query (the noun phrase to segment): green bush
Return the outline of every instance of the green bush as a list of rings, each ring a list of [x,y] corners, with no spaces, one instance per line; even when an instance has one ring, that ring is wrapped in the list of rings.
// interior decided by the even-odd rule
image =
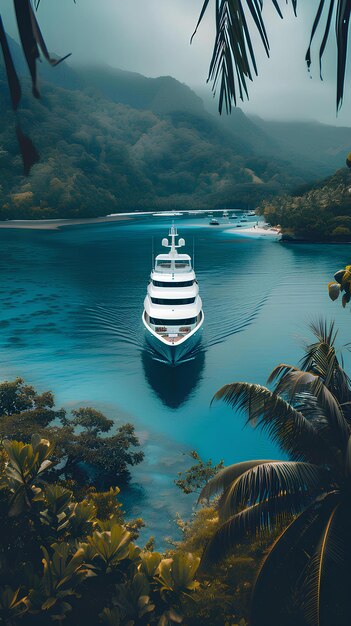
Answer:
[[[53,465],[53,445],[38,435],[33,435],[30,443],[5,441],[3,445],[0,481],[1,489],[0,517],[2,529],[0,537],[1,556],[0,591],[0,623],[10,626],[57,623],[71,625],[83,623],[87,626],[95,626],[99,623],[116,626],[184,623],[184,611],[187,601],[195,595],[200,583],[195,577],[200,559],[190,553],[177,551],[167,559],[158,554],[143,551],[133,543],[132,534],[124,524],[116,521],[115,489],[103,494],[93,492],[78,503],[70,490],[58,483],[50,484],[45,480]],[[6,531],[11,527],[18,540],[14,542]],[[98,510],[104,520],[96,517]]]

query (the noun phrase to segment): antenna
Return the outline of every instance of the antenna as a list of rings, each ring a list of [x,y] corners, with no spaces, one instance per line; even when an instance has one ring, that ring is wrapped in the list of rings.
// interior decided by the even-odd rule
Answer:
[[[154,236],[152,236],[152,271],[154,268]]]
[[[195,268],[195,239],[193,235],[193,262],[192,260],[193,267],[193,271]]]

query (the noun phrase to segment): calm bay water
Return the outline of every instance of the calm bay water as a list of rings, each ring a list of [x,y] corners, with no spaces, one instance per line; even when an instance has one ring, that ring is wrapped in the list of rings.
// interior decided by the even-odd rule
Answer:
[[[195,237],[195,264],[204,306],[205,322],[202,341],[194,359],[174,369],[153,359],[144,341],[141,314],[151,263],[151,240],[154,235],[156,252],[160,251],[160,239],[167,234],[169,218],[139,218],[133,221],[66,228],[59,231],[0,230],[0,363],[2,379],[20,376],[41,390],[52,389],[59,404],[69,408],[91,404],[114,419],[134,422],[143,445],[146,461],[133,471],[132,488],[123,497],[128,516],[143,516],[148,525],[146,534],[156,534],[160,546],[165,536],[175,534],[174,514],[188,515],[194,502],[191,496],[183,496],[173,484],[178,472],[191,464],[185,453],[194,448],[206,459],[230,463],[249,458],[276,457],[282,456],[263,434],[243,427],[244,419],[222,404],[209,407],[212,395],[224,383],[241,380],[264,384],[271,369],[279,362],[298,363],[304,338],[308,338],[307,323],[322,315],[337,322],[340,347],[351,340],[351,318],[349,310],[329,301],[326,287],[335,270],[350,262],[351,248],[347,245],[282,245],[266,239],[254,239],[227,233],[228,224],[210,228],[205,218],[177,218],[176,223],[191,252]],[[345,351],[346,369],[349,369],[349,353]]]

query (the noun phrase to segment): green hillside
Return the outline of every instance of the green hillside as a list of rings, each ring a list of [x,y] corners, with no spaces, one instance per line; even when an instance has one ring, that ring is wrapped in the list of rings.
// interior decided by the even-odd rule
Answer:
[[[186,85],[181,83],[170,76],[164,76],[156,78],[149,78],[135,72],[125,71],[107,66],[100,65],[95,67],[90,66],[76,68],[76,73],[86,87],[94,87],[99,90],[102,95],[116,103],[125,104],[137,109],[151,111],[158,114],[164,114],[179,110],[186,111],[196,114],[204,114],[204,108],[202,100]]]
[[[231,206],[255,206],[265,198],[290,192],[316,179],[315,169],[307,163],[291,163],[274,152],[274,142],[239,110],[234,112],[231,126],[206,111],[201,100],[190,88],[170,77],[147,78],[138,74],[104,67],[75,70],[63,64],[57,68],[40,68],[42,100],[32,99],[27,78],[22,78],[24,96],[19,114],[23,130],[29,134],[40,153],[40,162],[32,168],[30,176],[24,178],[14,130],[14,118],[10,105],[4,69],[0,64],[0,112],[3,123],[0,129],[0,157],[2,172],[0,192],[0,218],[91,217],[114,212],[141,209],[192,209]],[[25,65],[18,46],[13,40],[11,46],[20,75],[25,74]]]
[[[351,172],[346,168],[342,168],[333,175],[311,188],[302,195],[276,197],[272,200],[263,202],[261,208],[267,220],[273,225],[280,225],[284,234],[294,238],[321,241],[351,241]]]
[[[330,174],[344,165],[346,156],[351,148],[351,128],[333,126],[312,121],[308,122],[296,121],[287,122],[281,121],[268,121],[254,116],[252,120],[258,128],[270,137],[278,147],[278,152],[295,163],[302,158],[309,162],[310,166],[315,165],[317,176],[321,178]]]
[[[41,161],[33,167],[29,178],[23,177],[14,131],[14,118],[4,97],[1,101],[0,114],[5,122],[0,131],[1,161],[2,173],[0,203],[0,218],[18,218],[95,216],[124,210],[154,208],[205,208],[244,203],[255,204],[267,194],[290,190],[293,186],[305,182],[302,177],[295,175],[282,163],[261,160],[259,173],[260,183],[256,183],[248,149],[238,145],[231,137],[219,130],[211,119],[181,111],[167,116],[158,116],[149,111],[142,111],[104,99],[91,91],[70,91],[44,84],[42,88],[43,97],[41,101],[33,101],[30,96],[25,97],[20,115],[23,129],[30,134],[41,155]],[[0,75],[0,91],[4,94],[5,84]]]

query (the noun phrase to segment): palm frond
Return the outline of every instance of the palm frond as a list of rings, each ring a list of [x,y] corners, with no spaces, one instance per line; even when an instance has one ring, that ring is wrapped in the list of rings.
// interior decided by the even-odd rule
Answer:
[[[247,413],[248,417],[247,422],[266,431],[272,440],[276,443],[295,461],[305,461],[324,464],[334,460],[329,446],[313,424],[306,417],[283,399],[264,387],[256,384],[238,382],[225,385],[216,393],[212,401],[217,400],[222,400],[233,408]]]
[[[229,485],[233,483],[237,478],[255,466],[267,463],[272,463],[272,460],[252,460],[244,462],[238,463],[225,467],[216,474],[203,488],[200,494],[198,501],[206,499],[207,500],[217,493],[225,491]]]
[[[318,342],[306,347],[306,354],[300,361],[301,370],[306,371],[310,371],[321,377],[326,385],[329,386],[333,383],[334,373],[340,367],[337,358],[334,347],[324,342]]]
[[[223,523],[211,538],[205,548],[201,561],[201,568],[204,570],[210,567],[224,558],[242,541],[247,537],[272,531],[275,527],[288,524],[293,516],[299,514],[310,504],[310,500],[302,496],[298,498],[294,495],[289,494],[285,494],[266,501],[254,504],[246,508],[242,511],[236,514]]]
[[[224,104],[227,112],[231,111],[232,103],[237,104],[237,92],[243,101],[244,96],[248,97],[247,80],[252,80],[253,74],[257,75],[257,67],[247,19],[247,15],[251,18],[267,55],[269,56],[269,43],[262,16],[263,0],[246,0],[245,4],[242,0],[215,0],[215,11],[216,33],[213,52],[209,70],[208,80],[212,81],[213,85],[212,89],[215,95],[218,85],[220,86],[219,101],[219,110],[221,114]],[[197,30],[209,5],[209,0],[205,0],[202,7],[192,40]],[[278,14],[282,16],[277,0],[272,0]]]
[[[339,360],[335,348],[327,345],[329,344],[323,344],[315,350],[313,357],[315,364],[316,370],[323,378],[324,382],[340,400],[351,397],[351,391],[350,387],[351,383],[351,379],[344,370],[344,361],[342,353],[340,351],[340,362]]]
[[[319,466],[307,463],[286,461],[278,461],[270,463],[261,464],[248,470],[234,481],[225,491],[220,501],[220,517],[223,521],[233,516],[244,507],[248,507],[264,501],[268,501],[284,496],[295,496],[297,501],[301,500],[306,501],[306,496],[316,495],[322,491],[322,486],[327,484],[328,478],[327,472]]]
[[[271,384],[278,380],[282,378],[287,374],[291,372],[297,371],[300,369],[295,366],[289,364],[283,363],[281,363],[273,369],[269,376],[267,380],[267,384]]]
[[[329,514],[316,552],[308,564],[302,586],[304,598],[303,605],[304,615],[309,626],[321,626],[322,608],[322,585],[324,581],[324,575],[325,571],[328,567],[328,560],[335,559],[342,560],[341,553],[337,542],[333,536],[333,526],[335,522],[335,518],[340,505],[338,502]]]
[[[310,327],[317,341],[311,344],[306,343],[305,350],[305,356],[301,359],[300,364],[301,370],[310,372],[321,378],[324,384],[336,399],[339,405],[347,405],[351,400],[351,380],[344,370],[342,354],[339,362],[335,346],[335,341],[338,333],[334,329],[334,322],[327,323],[324,319],[319,319],[311,324]],[[350,417],[346,409],[345,417],[349,419]],[[280,374],[276,367],[277,375]]]
[[[345,473],[348,480],[351,476],[351,437],[350,435],[348,442],[345,457]]]
[[[338,400],[330,390],[322,378],[318,375],[309,371],[306,372],[283,364],[274,369],[269,379],[278,378],[274,391],[275,395],[286,396],[289,403],[295,403],[300,397],[302,393],[307,392],[316,398],[324,412],[325,417],[330,428],[328,435],[332,443],[344,451],[350,434],[350,428]],[[327,379],[331,387],[329,376]],[[303,401],[301,404],[303,411]]]
[[[231,109],[232,102],[237,103],[237,92],[240,98],[248,97],[247,80],[252,80],[252,76],[258,73],[247,17],[251,18],[268,57],[269,55],[269,42],[262,16],[263,0],[215,0],[216,33],[208,80],[212,81],[214,95],[219,84],[219,110],[221,114],[224,103],[228,113]],[[322,26],[322,35],[319,51],[319,60],[320,76],[322,80],[322,59],[334,24],[337,49],[337,69],[336,105],[337,111],[341,108],[344,94],[345,74],[348,50],[348,39],[351,9],[351,3],[347,0],[320,0],[316,13],[305,59],[309,70],[311,66],[311,50],[312,44],[318,32]],[[209,0],[204,0],[192,40],[209,6]],[[279,0],[272,0],[273,5],[281,19],[283,17]],[[290,0],[295,14],[297,10],[297,0]]]
[[[0,44],[3,56],[6,73],[9,87],[13,110],[16,111],[18,107],[21,97],[21,88],[19,80],[8,43],[6,34],[1,17],[0,15]]]
[[[338,330],[335,330],[335,323],[334,319],[328,322],[325,318],[321,317],[310,322],[309,326],[311,331],[317,339],[319,343],[325,343],[332,347],[335,343],[338,332]]]
[[[325,527],[325,521],[329,516],[339,500],[339,493],[334,491],[324,494],[306,507],[281,533],[270,548],[259,569],[253,588],[250,625],[255,626],[261,626],[261,624],[284,624],[285,599],[291,598],[291,593],[297,579],[301,577],[309,561],[309,551],[314,544],[318,543],[321,529]],[[275,601],[279,592],[279,603]]]
[[[308,347],[305,358],[301,360],[301,369],[304,371],[310,371],[314,373],[322,379],[324,384],[336,395],[342,394],[342,398],[346,397],[350,397],[350,388],[349,386],[350,380],[340,364],[336,354],[335,348],[325,343],[319,343]]]
[[[339,0],[337,7],[336,24],[337,46],[337,109],[339,109],[342,103],[344,90],[344,85],[346,64],[348,40],[349,26],[351,10],[351,4],[346,0]]]

